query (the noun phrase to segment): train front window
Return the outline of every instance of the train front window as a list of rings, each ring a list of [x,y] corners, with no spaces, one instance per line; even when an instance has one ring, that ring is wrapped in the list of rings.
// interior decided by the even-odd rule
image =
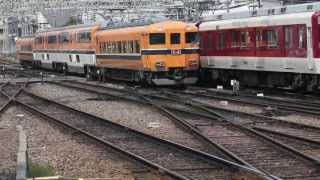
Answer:
[[[196,32],[187,32],[185,35],[186,43],[198,43],[199,41],[199,34]]]
[[[171,41],[171,44],[180,44],[180,33],[171,33],[170,37]]]
[[[149,36],[149,41],[150,45],[154,45],[165,44],[165,33],[151,33]]]

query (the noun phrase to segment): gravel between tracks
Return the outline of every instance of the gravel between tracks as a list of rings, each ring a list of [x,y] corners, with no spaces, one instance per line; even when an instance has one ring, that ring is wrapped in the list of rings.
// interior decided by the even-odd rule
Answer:
[[[2,123],[0,118],[0,170],[0,180],[10,180],[15,179],[16,173],[17,156],[18,146],[18,133],[16,129],[16,127],[9,127],[3,124]]]
[[[54,124],[48,122],[33,115],[19,107],[10,107],[1,117],[0,122],[0,126],[6,126],[11,129],[15,128],[19,124],[21,124],[27,133],[28,143],[28,152],[32,162],[43,162],[47,163],[54,168],[57,174],[69,177],[97,177],[121,179],[134,179],[131,170],[137,167],[129,162],[122,159],[109,150],[97,145],[96,143],[84,139],[84,137],[73,133]],[[23,115],[23,117],[19,117],[16,115]]]
[[[190,98],[196,101],[211,105],[213,106],[220,107],[225,109],[232,110],[249,113],[254,113],[258,114],[263,112],[264,109],[260,107],[255,106],[245,105],[238,103],[227,101],[223,101],[206,98],[200,97],[194,98],[196,97],[192,97]]]
[[[176,142],[184,145],[202,150],[206,152],[209,152],[208,148],[188,133],[183,130],[166,117],[155,110],[144,106],[142,107],[136,104],[115,100],[105,100],[101,101],[97,100],[88,100],[88,98],[97,98],[97,96],[93,94],[85,93],[75,90],[54,85],[48,84],[41,85],[37,84],[29,85],[29,90],[34,93],[43,97],[54,100],[79,110],[96,115],[114,122],[134,129],[139,131]],[[149,127],[153,125],[160,127]]]

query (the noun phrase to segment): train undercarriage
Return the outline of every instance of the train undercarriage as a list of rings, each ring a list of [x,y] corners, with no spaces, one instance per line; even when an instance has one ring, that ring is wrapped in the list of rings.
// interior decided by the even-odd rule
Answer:
[[[105,81],[109,79],[119,80],[132,82],[143,83],[150,85],[155,85],[159,86],[164,85],[186,85],[195,84],[198,80],[198,70],[191,70],[175,69],[171,69],[168,71],[163,71],[157,72],[137,70],[119,69],[115,69],[103,67],[93,66],[86,66],[86,71],[85,69],[87,79],[95,79],[101,81]]]
[[[241,87],[256,87],[279,88],[289,88],[293,90],[305,91],[309,92],[316,91],[320,89],[320,75],[295,73],[279,72],[253,71],[236,70],[224,69],[201,69],[200,76],[200,81],[203,82],[210,83],[214,85],[219,85],[230,86],[231,80],[238,80]]]

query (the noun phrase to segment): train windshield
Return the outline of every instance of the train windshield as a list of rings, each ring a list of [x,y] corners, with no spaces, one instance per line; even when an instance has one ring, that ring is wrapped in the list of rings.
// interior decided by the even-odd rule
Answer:
[[[150,34],[149,35],[149,42],[152,46],[153,45],[165,44],[165,33],[152,33]]]
[[[186,43],[198,43],[199,41],[199,34],[196,32],[187,32],[185,35]]]

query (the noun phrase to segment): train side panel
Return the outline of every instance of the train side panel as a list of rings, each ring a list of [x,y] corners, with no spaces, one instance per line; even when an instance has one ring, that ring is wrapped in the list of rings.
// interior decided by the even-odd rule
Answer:
[[[319,44],[319,24],[318,19],[320,14],[316,12],[304,12],[293,14],[285,14],[270,16],[253,17],[244,19],[238,19],[206,22],[200,25],[201,43],[201,65],[203,74],[203,78],[209,77],[217,82],[226,82],[232,79],[239,79],[243,84],[257,86],[263,85],[270,86],[290,86],[296,88],[301,88],[314,89],[319,87],[319,80],[320,68],[317,56]]]
[[[48,30],[48,31],[38,33],[35,40],[34,59],[41,62],[41,66],[44,68],[54,70],[82,74],[86,73],[85,66],[90,65],[96,65],[95,46],[95,34],[99,26],[89,26],[85,27],[81,26],[78,27],[73,27]]]
[[[186,23],[173,21],[163,22],[145,26],[108,30],[99,32],[97,36],[98,41],[97,60],[98,65],[105,70],[105,76],[113,78],[140,82],[144,81],[158,85],[192,84],[197,81],[197,73],[199,65],[198,59],[198,46],[197,42],[194,42],[198,31],[194,25],[187,25]],[[188,33],[188,39],[190,42],[186,43],[186,33]],[[190,33],[193,35],[190,38]]]

